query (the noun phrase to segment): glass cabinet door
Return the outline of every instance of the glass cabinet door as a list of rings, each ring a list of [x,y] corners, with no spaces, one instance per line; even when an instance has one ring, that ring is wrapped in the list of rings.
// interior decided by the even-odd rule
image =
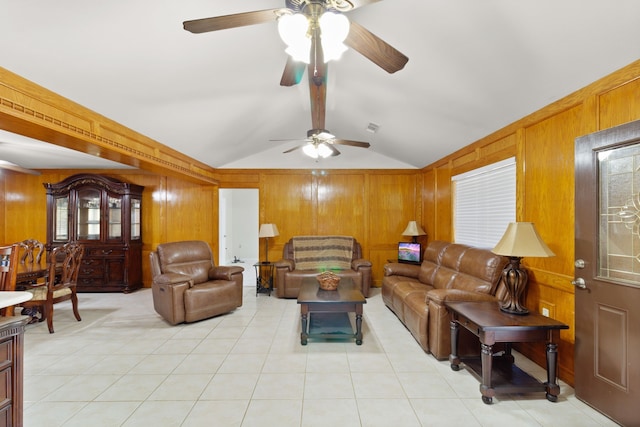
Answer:
[[[120,198],[109,196],[108,201],[108,239],[120,239],[122,236],[122,199]]]
[[[131,240],[139,240],[141,237],[141,199],[131,198]]]
[[[100,240],[100,230],[101,208],[100,190],[88,188],[84,189],[79,189],[77,193],[78,200],[77,207],[77,236],[78,240]]]
[[[54,203],[55,203],[53,215],[54,239],[56,241],[69,241],[69,196],[67,195],[62,197],[56,197]]]

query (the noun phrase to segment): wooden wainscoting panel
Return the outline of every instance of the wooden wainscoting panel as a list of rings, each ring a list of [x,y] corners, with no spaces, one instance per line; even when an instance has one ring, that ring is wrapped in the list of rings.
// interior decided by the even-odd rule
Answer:
[[[636,120],[640,119],[640,84],[640,78],[637,78],[602,94],[599,97],[599,115],[600,129],[605,129]]]
[[[370,180],[371,193],[369,197],[369,206],[370,230],[369,241],[371,248],[379,245],[390,244],[405,239],[402,234],[407,225],[408,221],[420,219],[415,217],[419,207],[417,187],[417,174],[412,172],[405,174],[389,174],[371,175]]]
[[[326,175],[317,176],[318,202],[318,226],[317,230],[319,235],[347,235],[355,237],[360,243],[364,243],[365,217],[364,213],[365,199],[364,174],[334,174],[329,171]]]
[[[260,223],[273,223],[277,225],[280,235],[269,239],[269,260],[279,260],[282,256],[282,249],[284,245],[293,235],[314,235],[317,229],[316,196],[314,189],[314,179],[308,171],[304,173],[270,173],[262,175],[260,189]],[[260,259],[264,259],[264,243],[259,244]]]
[[[525,129],[525,184],[524,217],[518,220],[533,222],[542,238],[557,256],[547,258],[527,258],[527,263],[533,267],[542,270],[552,271],[558,274],[573,275],[574,251],[574,178],[573,174],[574,164],[574,139],[580,135],[582,127],[582,106],[579,105]]]

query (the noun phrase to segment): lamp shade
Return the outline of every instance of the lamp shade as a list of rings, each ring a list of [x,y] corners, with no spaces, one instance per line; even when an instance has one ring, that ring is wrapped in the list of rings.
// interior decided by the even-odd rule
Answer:
[[[277,227],[275,224],[262,224],[260,227],[259,234],[259,238],[265,238],[278,236],[279,234]]]
[[[409,222],[402,234],[404,236],[415,236],[426,235],[426,233],[416,221],[409,221]]]
[[[491,250],[495,254],[514,257],[550,257],[555,255],[540,237],[533,223],[529,222],[511,222],[508,226],[503,236],[496,246]]]

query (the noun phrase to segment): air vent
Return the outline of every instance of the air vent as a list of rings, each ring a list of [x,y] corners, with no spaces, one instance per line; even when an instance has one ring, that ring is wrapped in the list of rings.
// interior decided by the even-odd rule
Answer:
[[[374,123],[369,123],[366,128],[365,130],[371,133],[376,133],[378,130],[380,126]]]

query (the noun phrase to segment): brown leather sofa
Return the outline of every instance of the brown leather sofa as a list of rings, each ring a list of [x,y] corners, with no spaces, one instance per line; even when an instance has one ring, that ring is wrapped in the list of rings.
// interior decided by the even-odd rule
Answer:
[[[243,268],[238,266],[215,266],[210,246],[205,241],[181,241],[157,245],[157,252],[150,252],[150,260],[152,276],[152,293],[155,310],[168,322],[173,325],[185,322],[193,322],[229,312],[242,305],[243,291]]]
[[[391,309],[407,328],[425,351],[431,353],[438,359],[446,359],[451,354],[450,314],[444,302],[449,301],[471,301],[500,300],[506,295],[506,289],[500,280],[502,271],[509,260],[505,257],[494,254],[489,250],[439,241],[434,241],[429,243],[424,252],[424,260],[421,265],[390,263],[385,265],[381,291],[384,303]],[[477,354],[479,350],[478,339],[460,327],[459,355]]]
[[[276,289],[276,295],[281,298],[297,298],[303,279],[316,276],[323,271],[319,270],[304,270],[296,269],[296,264],[294,260],[294,251],[292,238],[284,246],[282,259],[275,263],[275,276],[274,285]],[[351,263],[351,269],[345,269],[334,272],[341,277],[348,277],[352,279],[356,287],[360,288],[364,296],[368,298],[372,280],[371,273],[371,262],[362,258],[362,251],[360,243],[353,239]]]

